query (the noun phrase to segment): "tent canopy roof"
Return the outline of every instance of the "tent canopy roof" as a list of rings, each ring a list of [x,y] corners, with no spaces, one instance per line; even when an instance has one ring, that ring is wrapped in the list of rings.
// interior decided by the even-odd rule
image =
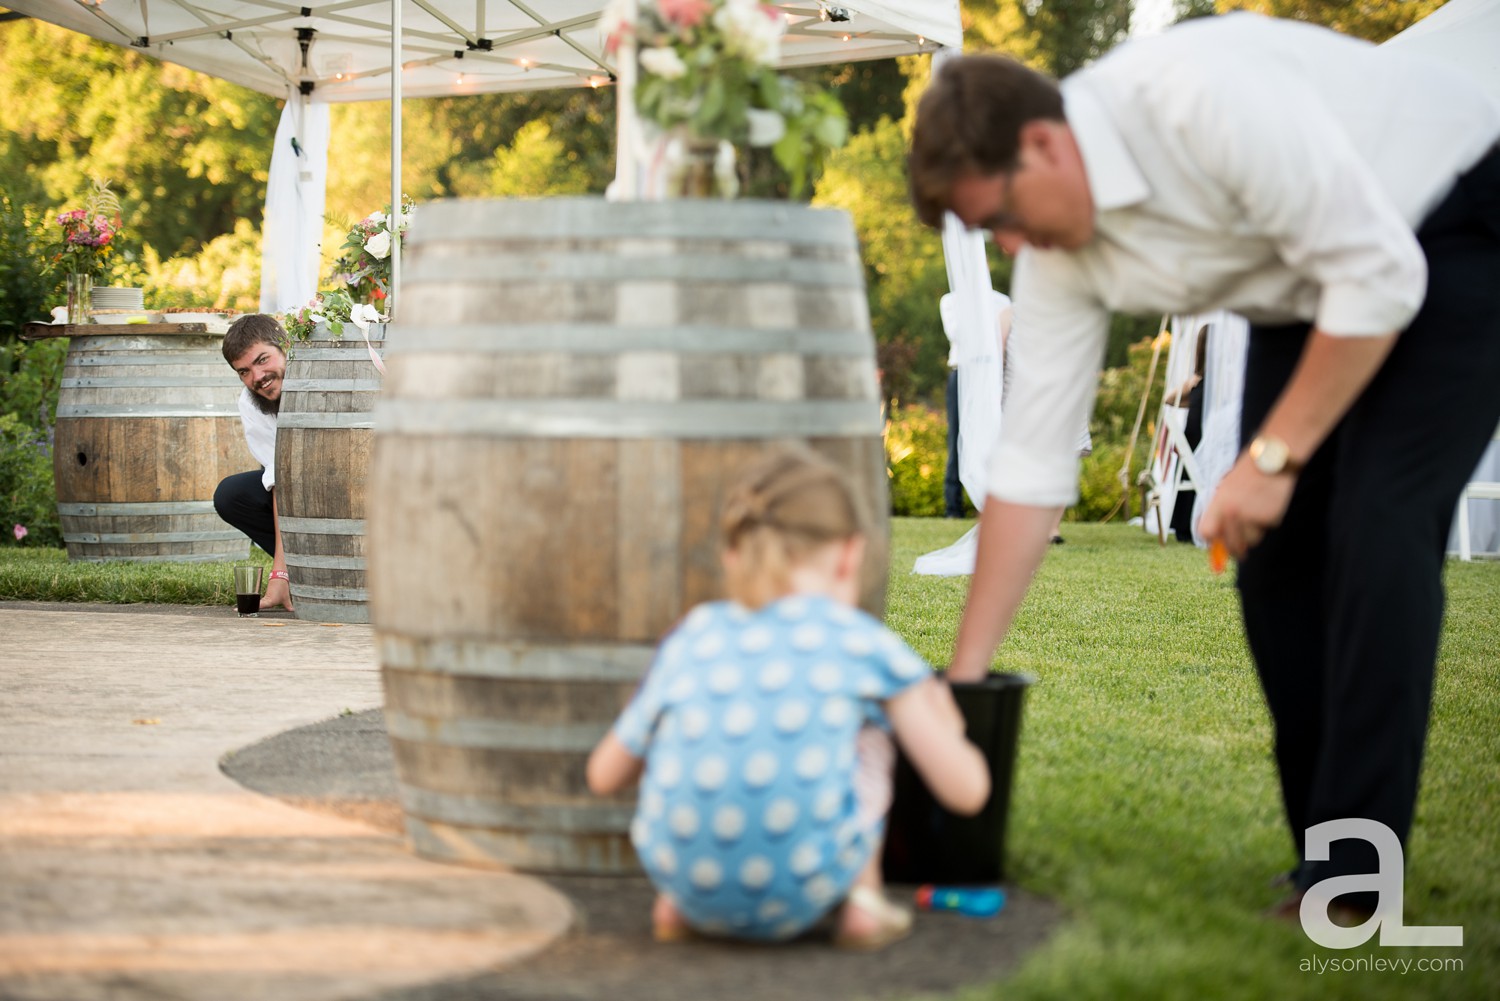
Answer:
[[[336,102],[389,99],[391,91],[391,0],[330,0],[307,6],[281,0],[99,0],[6,0],[9,9],[281,98],[310,85],[313,100]],[[414,97],[604,85],[613,79],[612,59],[604,54],[598,26],[603,0],[402,0],[402,94]],[[958,0],[840,0],[836,3],[778,2],[788,20],[782,65],[789,67],[875,59],[961,45]],[[845,21],[823,20],[824,10],[848,14]]]

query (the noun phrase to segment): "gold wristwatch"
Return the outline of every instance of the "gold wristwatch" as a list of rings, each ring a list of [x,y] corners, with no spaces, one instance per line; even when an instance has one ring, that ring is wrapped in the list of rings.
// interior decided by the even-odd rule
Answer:
[[[1303,464],[1292,459],[1289,447],[1284,440],[1273,435],[1261,434],[1254,438],[1248,446],[1248,454],[1252,462],[1261,473],[1272,476],[1284,473],[1295,474],[1301,471]]]

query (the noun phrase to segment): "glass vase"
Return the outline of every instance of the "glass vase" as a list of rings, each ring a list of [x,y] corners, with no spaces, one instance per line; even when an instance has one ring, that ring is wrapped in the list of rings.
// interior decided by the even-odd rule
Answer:
[[[668,176],[667,194],[674,198],[735,198],[740,190],[734,146],[729,143],[718,139],[679,134],[672,143],[671,167]]]
[[[91,297],[93,282],[92,275],[83,273],[69,273],[66,277],[67,303],[67,323],[72,324],[88,324],[91,318]]]

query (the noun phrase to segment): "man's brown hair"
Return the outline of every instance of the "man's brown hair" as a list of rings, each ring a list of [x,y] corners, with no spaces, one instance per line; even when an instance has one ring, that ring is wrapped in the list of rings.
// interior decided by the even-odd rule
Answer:
[[[908,160],[911,197],[919,218],[929,226],[938,227],[949,205],[952,182],[965,175],[990,176],[1013,168],[1017,161],[1021,126],[1036,119],[1064,121],[1062,97],[1056,81],[1009,58],[993,55],[971,55],[952,58],[941,66],[919,103]]]
[[[289,338],[279,322],[273,316],[266,314],[250,314],[240,317],[231,324],[222,343],[222,352],[225,359],[231,366],[252,346],[262,343],[273,345],[286,354],[289,344]]]

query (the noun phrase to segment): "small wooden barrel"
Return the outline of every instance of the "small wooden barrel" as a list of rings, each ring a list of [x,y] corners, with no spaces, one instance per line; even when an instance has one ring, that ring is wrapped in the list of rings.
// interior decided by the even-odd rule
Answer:
[[[365,489],[373,431],[372,409],[382,383],[359,328],[346,323],[343,338],[333,338],[321,323],[309,340],[294,344],[288,360],[278,420],[276,456],[276,497],[282,541],[297,618],[311,621],[361,623],[369,621],[365,575]],[[369,339],[377,351],[384,345],[384,325],[371,325]]]
[[[371,607],[408,830],[418,851],[429,856],[545,870],[618,872],[637,866],[627,836],[631,795],[600,802],[585,791],[583,763],[649,666],[656,641],[693,605],[722,596],[717,525],[722,494],[746,463],[783,442],[806,442],[847,471],[875,518],[863,596],[867,609],[881,612],[888,559],[888,498],[873,344],[857,243],[847,214],[781,203],[696,201],[614,204],[593,198],[427,205],[413,234],[384,395],[377,405],[369,523]]]
[[[222,334],[139,334],[122,325],[105,334],[71,337],[59,397],[54,445],[54,478],[64,539],[70,561],[212,561],[242,559],[248,554],[248,539],[219,518],[213,506],[214,491],[223,477],[257,467],[245,444],[237,403],[241,387],[221,353]]]

